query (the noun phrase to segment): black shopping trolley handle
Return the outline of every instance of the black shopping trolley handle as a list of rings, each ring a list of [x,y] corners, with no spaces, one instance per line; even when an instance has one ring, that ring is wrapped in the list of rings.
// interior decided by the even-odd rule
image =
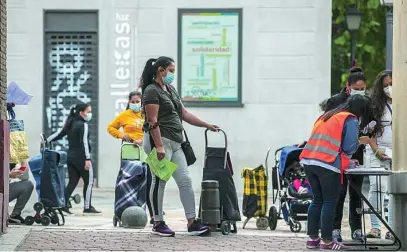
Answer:
[[[219,130],[218,132],[222,132],[224,136],[225,149],[227,152],[227,136],[224,130],[220,129]],[[205,131],[205,150],[208,146],[208,131],[209,131],[211,130],[207,129]]]
[[[44,149],[48,149],[50,148],[50,144],[47,140],[46,135],[43,133],[42,132],[40,136],[41,140],[41,150],[42,152],[46,150]]]

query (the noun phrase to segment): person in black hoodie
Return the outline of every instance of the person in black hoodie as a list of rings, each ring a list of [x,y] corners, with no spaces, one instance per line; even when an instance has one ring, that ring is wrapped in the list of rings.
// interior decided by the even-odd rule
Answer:
[[[348,97],[356,94],[365,95],[366,89],[366,79],[362,69],[358,67],[354,67],[349,70],[349,74],[346,85],[341,92],[320,103],[321,109],[326,112],[337,107],[346,101]],[[361,231],[362,226],[361,217],[357,212],[356,209],[361,207],[361,201],[357,193],[353,188],[349,187],[349,222],[351,229],[352,240],[363,240],[364,237]],[[344,204],[348,188],[348,181],[345,177],[338,200],[334,222],[333,239],[339,242],[342,242],[341,231],[341,225],[343,214]],[[355,160],[361,165],[363,165],[363,155],[365,144],[370,143],[368,134],[359,133],[359,147],[352,157]],[[364,176],[353,176],[352,182],[358,186],[358,190],[361,190]]]
[[[97,211],[91,204],[93,181],[93,170],[90,153],[89,128],[88,123],[92,117],[91,105],[82,103],[84,104],[78,104],[72,108],[63,128],[59,131],[48,137],[47,141],[50,142],[60,140],[66,135],[68,139],[68,155],[67,160],[69,180],[65,193],[65,198],[67,206],[62,210],[71,215],[69,209],[69,199],[71,196],[78,183],[80,178],[82,178],[84,182],[83,192],[84,202],[84,214],[100,214],[101,212]]]

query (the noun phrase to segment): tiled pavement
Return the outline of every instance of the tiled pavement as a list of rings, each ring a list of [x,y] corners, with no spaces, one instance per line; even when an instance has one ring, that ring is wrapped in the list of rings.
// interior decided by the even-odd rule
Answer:
[[[166,192],[165,204],[164,208],[166,212],[165,218],[168,224],[178,235],[174,238],[165,238],[155,237],[150,234],[151,226],[149,225],[145,228],[140,230],[117,228],[113,227],[112,223],[114,194],[113,190],[96,189],[94,192],[93,205],[104,212],[102,216],[81,216],[81,205],[74,205],[75,216],[66,216],[66,225],[62,227],[54,226],[43,227],[35,224],[31,226],[11,226],[6,234],[0,237],[0,251],[7,251],[18,250],[23,251],[56,250],[63,251],[70,250],[89,251],[87,250],[144,251],[241,251],[303,251],[306,239],[306,235],[304,231],[297,234],[292,233],[284,222],[280,221],[276,230],[256,230],[255,221],[250,221],[245,230],[241,228],[242,222],[238,223],[238,234],[225,236],[215,232],[209,237],[192,237],[185,234],[186,228],[183,213],[177,192]],[[343,221],[345,235],[349,236],[347,219]]]
[[[221,234],[213,234],[209,237],[195,237],[183,235],[179,235],[174,238],[161,238],[145,232],[139,232],[101,231],[55,231],[45,230],[40,233],[32,233],[18,249],[20,251],[30,251],[38,249],[37,243],[46,237],[47,242],[42,245],[41,249],[46,250],[99,250],[110,251],[114,250],[125,251],[220,251],[218,250],[227,251],[269,251],[298,250],[302,251],[304,248],[304,238],[259,236],[249,235],[234,235],[224,236]]]

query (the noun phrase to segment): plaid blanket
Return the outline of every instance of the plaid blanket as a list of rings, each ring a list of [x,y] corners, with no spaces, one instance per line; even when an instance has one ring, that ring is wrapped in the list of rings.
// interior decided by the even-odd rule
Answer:
[[[141,162],[136,160],[121,160],[121,166],[118,177],[117,177],[115,193],[115,215],[120,218],[122,214],[125,209],[131,206],[138,206],[146,208],[147,186],[147,176],[148,168],[147,164]]]
[[[249,218],[253,217],[257,217],[266,216],[267,210],[268,188],[268,178],[265,172],[265,168],[261,165],[259,167],[253,168],[249,168],[245,167],[242,172],[242,178],[244,178],[244,182],[243,209],[243,215]]]

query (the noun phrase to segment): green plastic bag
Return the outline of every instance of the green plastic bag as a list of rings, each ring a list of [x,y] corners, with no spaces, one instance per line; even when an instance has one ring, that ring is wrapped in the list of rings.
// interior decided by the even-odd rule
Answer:
[[[165,158],[161,160],[158,160],[157,155],[157,151],[155,147],[150,153],[146,159],[146,163],[147,163],[154,174],[162,180],[167,181],[171,178],[172,175],[178,167],[178,165]]]

